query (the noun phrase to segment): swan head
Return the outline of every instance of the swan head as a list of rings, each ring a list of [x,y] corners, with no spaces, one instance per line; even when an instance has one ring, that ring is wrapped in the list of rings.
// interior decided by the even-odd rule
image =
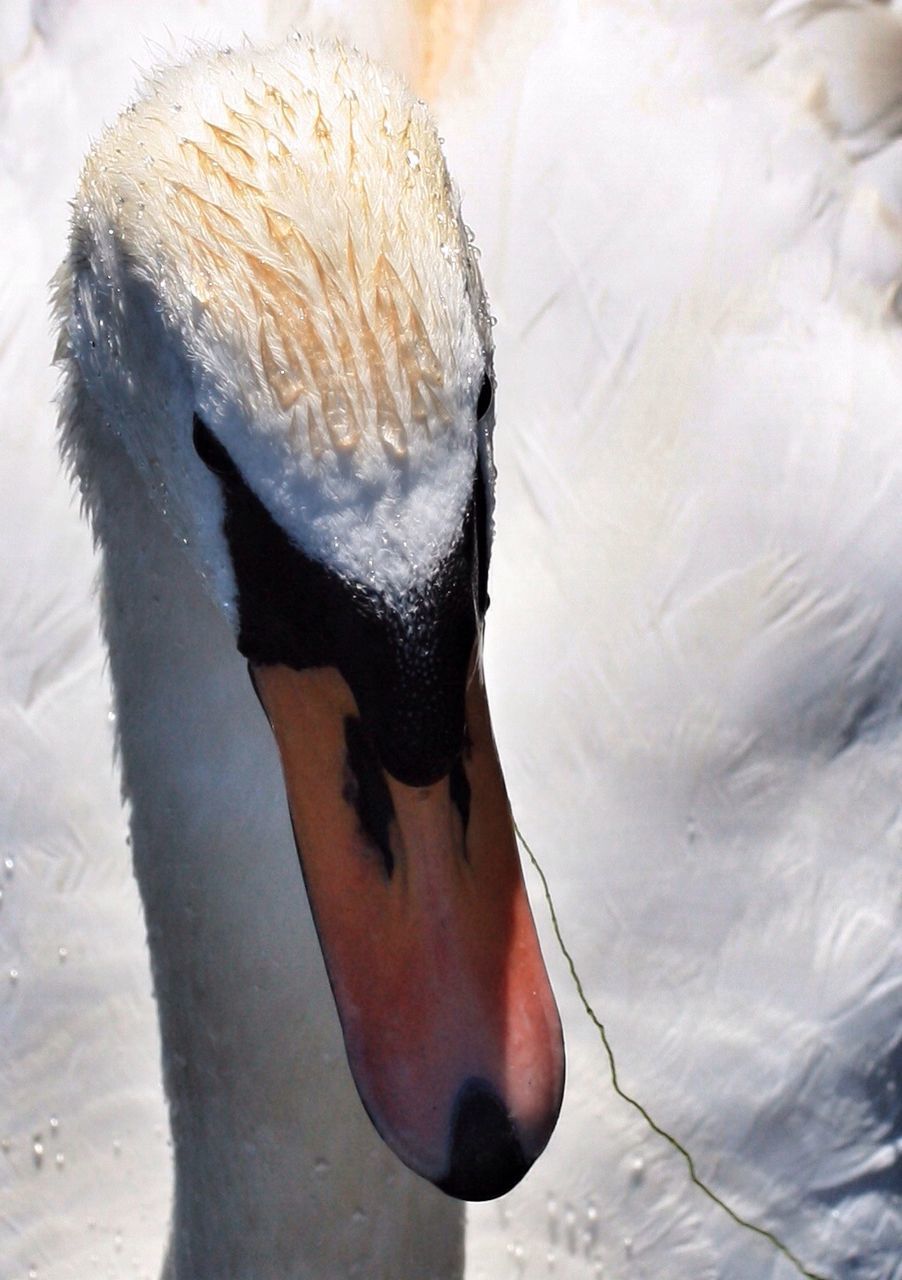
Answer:
[[[558,1117],[563,1081],[561,1032],[524,890],[482,679],[481,646],[493,502],[491,325],[477,262],[429,113],[399,82],[348,49],[295,39],[279,49],[207,55],[158,76],[90,153],[76,200],[70,254],[61,276],[62,360],[68,376],[97,407],[92,427],[117,439],[231,626],[277,740],[300,858],[359,1093],[378,1130],[408,1165],[454,1195],[478,1200],[508,1191],[542,1150]]]

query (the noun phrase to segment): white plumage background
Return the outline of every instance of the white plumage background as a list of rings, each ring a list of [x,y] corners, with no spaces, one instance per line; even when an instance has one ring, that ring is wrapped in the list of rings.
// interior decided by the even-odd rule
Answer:
[[[70,200],[86,147],[134,91],[140,69],[183,52],[189,41],[275,40],[294,28],[343,32],[405,73],[433,103],[496,314],[499,486],[486,663],[500,749],[517,820],[542,862],[586,993],[609,1030],[623,1085],[692,1150],[701,1176],[740,1213],[776,1233],[811,1270],[835,1280],[897,1280],[902,1274],[902,348],[902,15],[893,3],[636,2],[376,5],[161,2],[134,9],[109,0],[6,1],[0,13],[0,152],[2,453],[0,884],[0,1277],[157,1277],[165,1250],[172,1180],[154,1008],[115,768],[108,685],[97,625],[92,547],[56,453],[48,282],[64,252]],[[602,1047],[574,994],[534,878],[535,906],[565,1023],[570,1071],[564,1113],[548,1151],[514,1194],[467,1210],[465,1275],[473,1280],[786,1280],[798,1272],[765,1241],[740,1229],[689,1183],[684,1164],[612,1091]],[[364,1238],[355,1275],[387,1276],[365,1209],[335,1190],[327,1229]],[[315,1250],[298,1258],[297,1277],[336,1275]],[[262,1254],[257,1280],[276,1276]]]

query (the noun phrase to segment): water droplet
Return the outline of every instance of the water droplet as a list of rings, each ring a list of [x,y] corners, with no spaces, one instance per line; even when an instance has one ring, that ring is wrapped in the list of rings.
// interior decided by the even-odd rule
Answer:
[[[7,878],[11,878],[13,876],[15,868],[15,862],[13,858],[8,856],[4,860],[4,868]]]
[[[642,1157],[635,1157],[631,1163],[631,1167],[630,1174],[631,1180],[635,1185],[642,1181],[644,1175],[645,1167],[644,1161]]]
[[[36,1266],[33,1264],[29,1266],[27,1276],[28,1274],[28,1280],[37,1280],[37,1276],[38,1274]]]
[[[329,1161],[321,1157],[315,1161],[314,1168],[315,1175],[321,1177],[327,1173],[329,1169]]]
[[[112,1144],[112,1148],[114,1156],[118,1156],[121,1154],[122,1146],[121,1140],[118,1138],[114,1138]]]
[[[564,1235],[568,1252],[572,1255],[576,1254],[577,1248],[576,1213],[572,1205],[568,1204],[565,1209],[564,1216]]]
[[[9,977],[10,983],[14,985],[18,982],[19,978],[19,973],[18,969],[13,967],[9,971]]]
[[[58,951],[58,959],[61,964],[65,963],[68,957],[68,950],[66,946],[59,946]]]
[[[409,167],[415,171],[420,168],[420,157],[419,152],[412,148],[407,150],[406,155],[406,159]]]
[[[9,1153],[12,1147],[12,1139],[8,1136],[4,1136],[0,1141],[0,1149],[5,1154]]]
[[[43,1161],[44,1149],[43,1137],[39,1134],[34,1136],[32,1147],[33,1157],[34,1163],[36,1167],[41,1167]]]
[[[58,1169],[62,1169],[65,1164],[65,1158],[63,1152],[58,1152],[55,1156],[55,1164]]]
[[[362,1223],[366,1221],[367,1215],[365,1211],[358,1206],[354,1210],[352,1214],[352,1221],[355,1223]]]
[[[49,1125],[51,1132],[55,1137],[58,1132],[59,1128],[59,1118],[55,1115],[51,1115],[49,1122]]]
[[[631,1237],[624,1237],[623,1244],[625,1254],[628,1258],[632,1256],[633,1248],[633,1241]]]

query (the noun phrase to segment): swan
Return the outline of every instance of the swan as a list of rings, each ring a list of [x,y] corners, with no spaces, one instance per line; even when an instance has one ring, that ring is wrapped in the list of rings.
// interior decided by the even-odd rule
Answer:
[[[244,1273],[249,1242],[226,1239],[220,1216],[251,1195],[243,1169],[228,1186],[236,1139],[256,1153],[278,1093],[316,1090],[303,1071],[293,1084],[272,1062],[275,1013],[234,979],[260,948],[221,878],[266,877],[273,836],[255,818],[268,789],[245,758],[249,698],[225,715],[239,650],[278,746],[292,827],[355,1082],[374,1125],[408,1166],[459,1199],[493,1199],[512,1188],[547,1145],[564,1088],[561,1031],[519,868],[512,821],[493,741],[480,658],[491,533],[493,381],[489,314],[476,262],[425,107],[354,52],[297,38],[272,51],[249,49],[201,58],[159,77],[91,151],[74,204],[70,251],[59,278],[62,434],[104,555],[104,608],[136,867],[147,915],[175,1145],[174,1275]],[[270,1266],[286,1267],[295,1255],[278,1246]],[[254,926],[266,928],[269,911],[256,904]],[[216,1184],[222,1208],[210,1215],[207,1206]],[[265,1104],[252,1119],[248,1090]]]
[[[747,1216],[775,1229],[816,1272],[886,1280],[898,1266],[898,759],[895,704],[897,639],[898,163],[894,141],[898,21],[892,6],[611,4],[513,7],[466,21],[431,64],[429,91],[474,225],[496,314],[499,490],[486,658],[501,754],[518,819],[549,873],[556,906],[587,993],[607,1024],[624,1083],[690,1146],[706,1179]],[[169,1182],[150,1013],[111,777],[99,653],[86,604],[91,562],[52,465],[49,358],[40,299],[64,234],[61,204],[73,188],[86,134],[128,94],[121,54],[149,61],[130,26],[98,4],[93,45],[67,8],[47,12],[39,38],[11,48],[7,112],[22,164],[7,177],[3,204],[14,244],[3,383],[6,400],[5,507],[30,534],[4,572],[13,635],[29,637],[11,652],[5,781],[17,788],[2,917],[10,980],[3,1017],[18,1053],[4,1067],[4,1096],[14,1098],[3,1164],[17,1236],[6,1252],[11,1275],[83,1276],[91,1267],[152,1274],[165,1230]],[[486,1276],[717,1275],[743,1280],[797,1271],[691,1189],[681,1166],[611,1094],[597,1040],[547,942],[546,950],[568,1037],[568,1094],[555,1136],[528,1178],[500,1203],[469,1209],[464,1259],[459,1217],[437,1193],[416,1189],[355,1123],[326,991],[313,1015],[314,947],[300,933],[308,1014],[318,1019],[307,1066],[324,1053],[329,1120],[307,1145],[306,1262],[368,1275],[380,1255],[390,1273]],[[344,31],[413,75],[400,6],[344,16]],[[34,129],[35,93],[56,102],[70,141]],[[257,1202],[269,1240],[285,1206],[275,1176]],[[202,20],[184,4],[159,7],[174,33]],[[302,913],[295,866],[285,865],[283,905]],[[241,22],[264,36],[262,12],[243,5]],[[226,41],[240,26],[222,5]],[[260,753],[274,750],[261,724]]]

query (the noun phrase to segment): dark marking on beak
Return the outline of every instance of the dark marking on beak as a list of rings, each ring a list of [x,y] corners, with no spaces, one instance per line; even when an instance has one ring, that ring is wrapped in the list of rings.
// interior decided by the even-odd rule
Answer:
[[[487,1081],[471,1078],[461,1088],[457,1097],[452,1125],[452,1147],[448,1174],[436,1184],[448,1194],[463,1200],[482,1201],[495,1198],[506,1193],[521,1180],[531,1163],[525,1156],[514,1124],[505,1106],[492,1086]]]
[[[370,737],[359,718],[346,715],[344,722],[345,738],[347,753],[347,779],[342,798],[356,811],[362,832],[380,853],[387,878],[391,878],[394,870],[394,857],[389,840],[389,826],[396,818],[393,802],[377,755]]]

